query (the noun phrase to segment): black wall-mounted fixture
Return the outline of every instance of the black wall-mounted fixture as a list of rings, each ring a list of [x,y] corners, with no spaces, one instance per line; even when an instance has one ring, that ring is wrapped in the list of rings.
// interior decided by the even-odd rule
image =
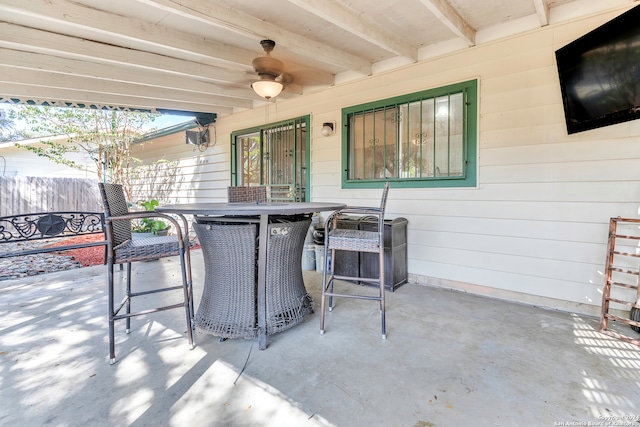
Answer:
[[[185,131],[185,143],[194,145],[198,150],[203,151],[207,149],[209,145],[210,141],[209,127],[206,128],[198,130],[189,130]]]

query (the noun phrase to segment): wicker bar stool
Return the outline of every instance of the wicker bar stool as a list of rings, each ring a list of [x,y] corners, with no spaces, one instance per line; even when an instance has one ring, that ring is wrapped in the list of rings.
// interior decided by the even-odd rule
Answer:
[[[353,298],[378,301],[380,307],[382,338],[386,340],[385,301],[385,272],[384,249],[384,216],[390,183],[386,181],[383,192],[380,207],[349,207],[333,212],[327,219],[325,223],[325,265],[323,271],[323,283],[321,307],[320,333],[324,335],[325,311],[325,299],[329,297],[329,312],[333,307],[333,297]],[[331,259],[335,260],[335,250],[347,251],[379,253],[379,278],[371,278],[355,276],[334,275],[335,262],[330,264],[328,254],[331,250]],[[346,214],[365,215],[378,220],[378,231],[369,231],[353,229],[338,228],[338,216]],[[344,293],[334,292],[334,282],[337,280],[359,281],[378,283],[380,288],[376,295],[369,295],[362,293]],[[340,282],[352,286],[357,285]]]
[[[189,344],[193,349],[192,318],[192,282],[188,235],[188,223],[181,214],[182,225],[171,216],[151,211],[129,213],[122,186],[118,184],[98,183],[105,211],[106,233],[108,242],[107,249],[109,316],[109,339],[110,363],[115,364],[115,320],[126,319],[125,333],[130,333],[130,319],[133,317],[176,308],[184,308],[186,317]],[[177,255],[180,259],[182,281],[181,285],[157,287],[146,291],[133,292],[131,285],[131,262],[146,261]],[[155,218],[161,217],[173,225],[178,236],[156,236],[148,238],[132,239],[131,220],[150,217]],[[132,313],[132,298],[156,293],[182,290],[181,301],[171,304]],[[126,288],[122,301],[116,306],[114,286],[114,264],[127,264]]]

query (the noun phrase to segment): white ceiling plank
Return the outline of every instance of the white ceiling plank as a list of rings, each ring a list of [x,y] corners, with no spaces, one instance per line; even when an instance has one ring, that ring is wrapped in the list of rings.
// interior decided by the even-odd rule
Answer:
[[[151,98],[147,98],[130,95],[121,95],[101,94],[98,100],[92,91],[88,92],[71,88],[67,89],[40,87],[29,85],[22,85],[14,83],[9,83],[0,81],[0,93],[5,94],[4,98],[14,98],[46,101],[53,100],[89,104],[94,104],[118,106],[131,108],[150,109],[168,109],[179,110],[189,112],[210,112],[220,114],[233,114],[234,108],[223,106],[217,106],[213,104],[201,104],[189,102],[172,102],[169,109],[166,100]]]
[[[357,71],[368,76],[371,72],[371,64],[364,59],[341,50],[336,49],[314,40],[251,16],[223,7],[215,7],[215,4],[210,5],[198,0],[132,0],[141,3],[160,8],[169,12],[179,13],[183,16],[198,20],[258,41],[266,38],[275,39],[279,46],[285,47],[293,53],[302,58],[309,57],[311,52],[313,59],[330,64]]]
[[[54,68],[50,71],[65,72],[80,75],[87,72],[94,73],[102,69],[101,78],[130,81],[168,87],[173,85],[184,90],[186,85],[194,85],[199,81],[203,92],[242,98],[246,100],[255,100],[260,98],[250,88],[250,82],[258,78],[254,74],[224,69],[149,53],[130,50],[32,29],[11,24],[0,23],[0,47],[17,53],[2,58],[6,64],[16,63],[26,67],[33,66],[42,69],[52,61],[67,60],[66,69]],[[285,99],[301,94],[303,87],[293,81],[280,96]],[[29,60],[29,53],[44,55],[37,63]],[[174,82],[185,82],[179,85]],[[53,59],[46,60],[47,56]]]
[[[546,26],[549,24],[550,10],[548,0],[533,0],[534,5],[536,10],[536,13],[540,22],[541,26]]]
[[[393,34],[388,33],[380,29],[378,25],[343,5],[342,3],[331,0],[288,0],[289,2],[310,12],[324,20],[333,24],[371,43],[397,55],[407,58],[415,62],[417,59],[417,49],[410,46],[400,38]]]
[[[459,15],[457,11],[450,6],[445,0],[420,0],[424,6],[428,8],[433,14],[439,18],[444,25],[445,25],[459,37],[461,37],[470,46],[475,45],[475,30]]]
[[[251,108],[253,101],[207,94],[202,94],[173,89],[146,86],[129,83],[123,83],[87,77],[73,76],[45,71],[30,70],[7,67],[0,64],[0,82],[9,83],[18,83],[24,85],[56,89],[80,90],[81,91],[92,92],[101,99],[106,95],[110,97],[117,95],[124,96],[131,96],[176,102],[190,102],[220,106],[224,105],[239,108]]]
[[[186,77],[193,77],[222,82],[233,80],[241,81],[242,73],[236,70],[230,70],[194,62],[185,61],[156,54],[127,49],[68,36],[56,34],[12,24],[0,22],[0,46],[12,49],[22,50],[96,62],[111,64],[126,65],[133,68],[146,69]]]
[[[41,70],[81,77],[93,77],[105,80],[111,80],[122,83],[127,82],[154,87],[173,89],[191,92],[221,95],[249,99],[256,99],[256,94],[248,86],[244,88],[240,87],[230,88],[191,78],[187,79],[180,77],[158,73],[147,73],[143,75],[134,68],[95,63],[35,53],[0,48],[0,54],[6,67],[15,67],[21,69]]]
[[[172,56],[181,55],[189,56],[199,60],[208,60],[223,66],[232,66],[241,69],[251,69],[250,64],[256,53],[251,51],[229,46],[210,39],[206,39],[142,21],[112,14],[91,8],[85,7],[62,0],[32,1],[26,2],[19,0],[4,0],[0,5],[0,12],[5,20],[13,14],[39,18],[82,30],[90,30],[96,34],[97,41],[105,43],[116,44],[135,49]]]

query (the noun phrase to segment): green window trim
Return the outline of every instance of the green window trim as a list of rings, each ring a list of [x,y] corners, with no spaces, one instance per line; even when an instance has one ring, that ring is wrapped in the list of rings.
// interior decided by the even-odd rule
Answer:
[[[391,181],[396,188],[454,188],[475,187],[477,182],[477,122],[478,108],[477,89],[478,83],[476,79],[423,91],[349,107],[342,108],[342,188],[381,188],[384,182]],[[458,94],[462,94],[462,149],[460,163],[463,171],[447,176],[436,175],[435,156],[435,133],[433,145],[433,176],[408,177],[386,176],[387,170],[382,171],[383,177],[350,178],[350,173],[355,174],[356,169],[368,171],[369,166],[360,165],[352,166],[355,160],[364,162],[368,157],[364,154],[356,159],[351,157],[350,144],[356,145],[355,141],[350,141],[351,125],[355,129],[358,123],[364,130],[367,118],[374,123],[366,136],[372,136],[368,141],[371,147],[374,165],[378,153],[375,149],[380,140],[376,136],[376,132],[383,133],[382,158],[384,163],[390,158],[392,170],[400,172],[400,154],[404,148],[409,146],[409,141],[400,141],[403,130],[406,138],[410,137],[409,118],[405,119],[406,129],[402,128],[402,112],[408,117],[409,110],[419,104],[420,115],[424,113],[421,106],[423,101],[444,97],[448,100]],[[450,155],[451,147],[451,136],[447,133],[447,143],[444,155]],[[421,163],[428,157],[422,151],[423,142],[420,138],[419,158]],[[392,146],[392,153],[387,157],[387,146]],[[449,110],[447,110],[447,124],[451,126]],[[386,115],[385,119],[380,121],[380,114]],[[447,160],[447,169],[451,160]],[[361,135],[365,138],[365,130]],[[387,138],[390,133],[393,138]],[[422,166],[417,168],[422,171]],[[364,138],[362,144],[364,148]]]

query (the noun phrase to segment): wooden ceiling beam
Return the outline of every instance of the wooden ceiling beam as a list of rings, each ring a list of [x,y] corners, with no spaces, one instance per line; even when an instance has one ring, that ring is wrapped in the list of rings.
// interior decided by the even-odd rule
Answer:
[[[124,83],[128,82],[153,88],[159,88],[172,89],[202,94],[219,95],[244,99],[257,99],[253,90],[248,86],[229,87],[196,78],[186,78],[153,71],[141,73],[136,68],[111,64],[94,63],[81,60],[2,48],[0,46],[0,55],[3,59],[1,66],[18,69],[48,71],[60,74]]]
[[[383,30],[376,23],[366,19],[362,15],[357,14],[342,3],[334,0],[287,0],[291,3],[313,14],[318,17],[339,27],[358,37],[399,56],[407,58],[413,61],[417,61],[418,53],[417,49],[409,45],[402,39],[390,33]]]
[[[475,46],[475,35],[476,31],[470,26],[446,0],[420,0],[424,6],[428,8],[440,21],[459,37],[463,39],[469,46]]]
[[[315,60],[367,75],[371,74],[371,65],[367,60],[344,51],[329,47],[325,44],[296,33],[286,30],[281,27],[234,10],[197,0],[131,0],[153,7],[159,8],[171,13],[175,13],[230,31],[258,42],[266,38],[276,40],[277,44],[287,49],[300,58],[311,58]]]
[[[84,77],[39,70],[32,70],[9,67],[0,64],[0,82],[7,83],[13,83],[36,88],[59,90],[77,91],[89,93],[93,93],[92,100],[104,104],[115,102],[110,100],[104,101],[105,96],[111,99],[115,96],[130,96],[142,99],[152,99],[160,101],[171,102],[206,104],[213,106],[222,106],[234,108],[251,108],[254,101],[202,93],[196,93],[174,88],[155,87],[127,82],[121,82],[91,77]]]
[[[127,66],[133,69],[144,70],[150,70],[183,77],[200,79],[213,82],[241,81],[243,76],[238,70],[231,70],[195,62],[187,61],[152,53],[119,47],[108,44],[91,41],[75,37],[67,36],[8,23],[0,23],[0,47],[75,59],[79,59],[98,63]]]
[[[549,23],[550,14],[550,10],[549,5],[547,0],[533,0],[536,12],[541,26],[547,26]]]
[[[14,98],[38,101],[59,100],[67,102],[87,104],[112,105],[130,108],[149,109],[169,109],[190,112],[209,112],[219,114],[232,114],[234,109],[225,105],[217,105],[213,103],[198,103],[190,101],[172,101],[169,105],[166,100],[159,98],[142,97],[129,94],[114,94],[102,93],[98,94],[94,91],[79,90],[75,88],[58,88],[42,86],[26,85],[13,82],[0,81],[0,91],[4,98]]]
[[[12,16],[24,18],[36,18],[42,22],[49,22],[53,25],[67,27],[70,32],[90,32],[96,39],[91,41],[106,43],[132,49],[195,61],[206,61],[210,64],[239,69],[251,70],[251,62],[256,52],[233,47],[218,42],[127,17],[120,16],[62,0],[49,0],[45,2],[14,0],[4,0],[0,5],[0,13],[5,21],[10,21]]]

